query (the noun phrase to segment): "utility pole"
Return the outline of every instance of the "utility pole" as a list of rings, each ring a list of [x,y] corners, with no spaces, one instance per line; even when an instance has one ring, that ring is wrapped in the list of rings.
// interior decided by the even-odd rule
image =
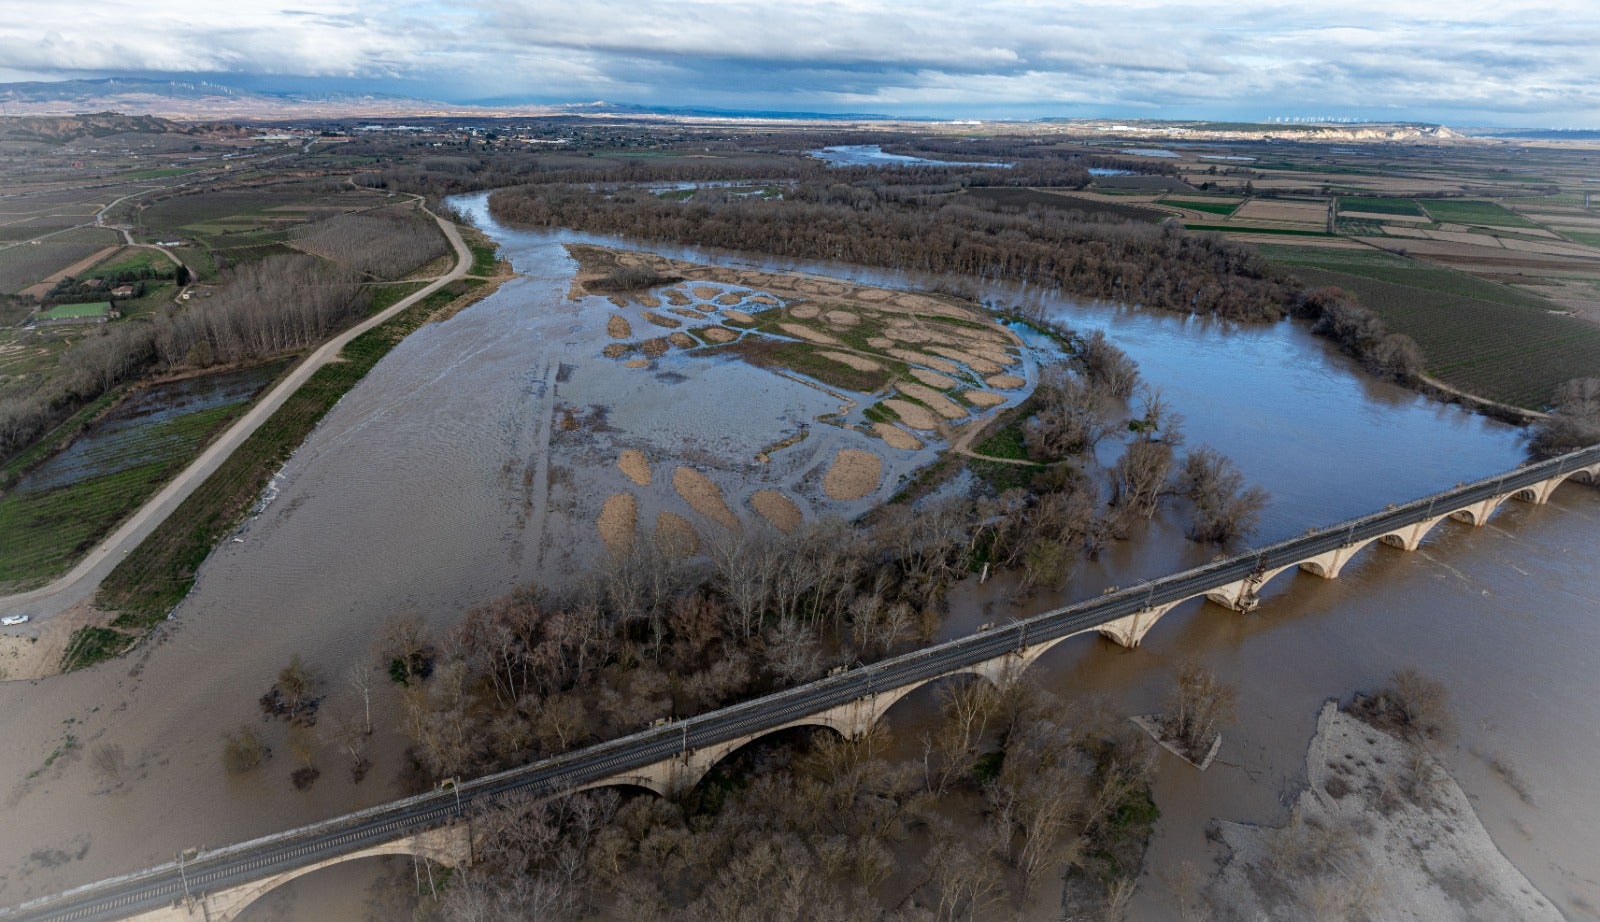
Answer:
[[[177,859],[180,870],[180,876],[184,892],[185,905],[193,906],[193,898],[187,880],[184,862],[185,858],[183,849],[177,853]]]

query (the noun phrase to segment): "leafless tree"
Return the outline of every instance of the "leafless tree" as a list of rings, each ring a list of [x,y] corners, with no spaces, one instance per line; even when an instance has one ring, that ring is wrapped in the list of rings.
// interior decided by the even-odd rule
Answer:
[[[1238,693],[1233,687],[1219,680],[1214,671],[1193,660],[1180,663],[1176,677],[1176,687],[1169,701],[1163,720],[1165,732],[1194,762],[1203,759],[1219,732],[1220,725],[1232,719]]]
[[[1393,733],[1408,741],[1426,744],[1448,740],[1455,733],[1455,722],[1449,707],[1447,691],[1442,683],[1424,675],[1414,668],[1405,668],[1393,674],[1388,684],[1370,696],[1358,696],[1349,709],[1352,713],[1375,726]]]
[[[1030,458],[1036,461],[1055,461],[1075,455],[1092,453],[1100,441],[1111,432],[1118,399],[1109,388],[1093,379],[1076,377],[1061,365],[1048,365],[1041,370],[1040,383],[1033,394],[1038,408],[1024,426],[1024,439]]]
[[[791,617],[780,621],[766,632],[763,639],[763,650],[767,669],[785,685],[796,684],[817,676],[821,671],[821,658],[817,638],[795,618]]]
[[[362,733],[369,735],[373,732],[371,713],[372,670],[363,663],[354,663],[348,667],[345,674],[346,684],[361,697],[362,715]]]
[[[124,783],[127,767],[125,753],[120,745],[112,743],[100,743],[91,750],[90,765],[95,774],[102,782],[107,790],[115,789]]]
[[[1550,457],[1600,443],[1600,377],[1588,377],[1568,381],[1558,387],[1552,396],[1552,406],[1549,415],[1532,428],[1531,447],[1540,457]]]
[[[246,724],[234,731],[225,735],[223,754],[224,767],[232,774],[245,774],[253,769],[266,759],[270,752],[254,728]]]
[[[360,714],[351,709],[341,708],[335,710],[326,732],[327,740],[348,757],[353,782],[359,783],[365,776],[370,765],[366,755],[370,731]]]
[[[1110,473],[1112,503],[1132,517],[1152,518],[1156,510],[1172,464],[1172,447],[1167,441],[1154,441],[1141,438],[1129,443],[1123,454],[1113,466]]]
[[[299,766],[291,772],[291,780],[297,790],[307,790],[321,774],[315,764],[316,748],[314,738],[310,731],[302,727],[296,726],[291,728],[288,740],[288,747]]]
[[[1138,365],[1122,350],[1110,342],[1102,331],[1096,330],[1077,339],[1075,343],[1075,358],[1082,368],[1087,379],[1100,391],[1110,398],[1116,400],[1125,400],[1132,396],[1139,381]]]
[[[759,632],[778,569],[778,561],[771,534],[753,530],[746,533],[729,535],[713,547],[712,554],[717,570],[716,583],[718,590],[728,601],[729,626],[734,635],[749,639]]]
[[[1267,492],[1257,486],[1246,487],[1242,475],[1231,461],[1209,447],[1202,447],[1189,451],[1177,476],[1177,488],[1195,506],[1195,517],[1188,534],[1192,541],[1225,544],[1254,530],[1269,499]]]
[[[433,647],[427,635],[426,626],[419,615],[411,614],[390,616],[379,630],[376,652],[390,678],[404,686],[426,678],[432,670]]]
[[[305,665],[299,654],[294,654],[289,664],[281,670],[274,685],[260,700],[263,711],[269,715],[281,717],[295,725],[308,727],[315,724],[317,710],[320,703],[320,679],[314,671]]]

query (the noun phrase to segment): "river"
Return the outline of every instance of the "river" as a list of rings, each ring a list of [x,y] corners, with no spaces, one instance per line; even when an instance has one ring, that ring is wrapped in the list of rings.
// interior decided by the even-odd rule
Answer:
[[[399,743],[394,733],[379,733],[372,774],[356,786],[330,754],[313,789],[296,793],[287,778],[293,763],[280,725],[261,725],[256,699],[295,652],[329,678],[369,654],[383,619],[414,611],[442,629],[469,607],[533,580],[554,580],[600,552],[592,518],[601,496],[616,488],[615,450],[640,438],[654,447],[658,482],[667,455],[704,467],[726,489],[793,477],[849,439],[840,433],[814,435],[784,470],[768,471],[744,460],[778,429],[829,410],[834,401],[743,365],[676,356],[662,372],[628,374],[600,355],[605,317],[565,297],[574,266],[559,245],[589,235],[511,231],[492,222],[481,193],[454,201],[500,242],[520,276],[474,307],[410,336],[331,412],[284,470],[264,511],[205,563],[194,591],[156,641],[125,660],[33,683],[0,683],[0,772],[8,779],[0,840],[0,905],[167,860],[181,847],[222,845],[381,801],[398,793]],[[1442,525],[1414,555],[1374,546],[1331,582],[1300,574],[1275,580],[1259,613],[1242,615],[1194,602],[1169,614],[1136,652],[1084,637],[1052,650],[1032,672],[1060,695],[1098,695],[1126,714],[1156,710],[1178,658],[1201,658],[1240,688],[1239,723],[1228,728],[1220,763],[1202,776],[1164,756],[1155,796],[1162,810],[1137,916],[1171,915],[1164,873],[1182,862],[1211,860],[1203,829],[1212,818],[1278,823],[1301,767],[1320,701],[1376,684],[1396,668],[1411,664],[1447,683],[1462,729],[1448,761],[1505,854],[1571,917],[1593,917],[1600,896],[1600,788],[1588,767],[1600,763],[1600,690],[1589,660],[1600,634],[1600,492],[1569,484],[1545,508],[1510,503],[1484,528]],[[1517,430],[1372,380],[1296,322],[1249,327],[1071,301],[995,285],[983,293],[993,303],[1037,302],[1076,327],[1105,329],[1184,415],[1189,443],[1216,446],[1273,495],[1256,540],[1265,542],[1516,465],[1524,456]],[[1184,541],[1178,517],[1161,515],[1141,537],[1085,565],[1059,594],[1027,601],[1027,611],[1196,564],[1213,553]],[[276,749],[265,769],[238,780],[220,770],[220,732],[250,721]],[[957,588],[949,630],[967,629],[1015,610],[993,584]],[[86,755],[102,744],[120,745],[131,767],[117,785],[95,774]],[[927,279],[858,267],[814,265],[813,270],[879,284],[916,285]],[[310,906],[329,874],[371,880],[370,869],[319,873],[274,905]],[[1526,781],[1533,803],[1527,804],[1473,752],[1505,758]],[[933,693],[911,695],[890,720],[911,729],[932,707]],[[660,247],[669,256],[774,269],[792,265]],[[679,508],[671,496],[641,497],[640,522]],[[725,400],[730,392],[764,394],[758,413]],[[551,422],[565,408],[591,424],[567,432]],[[396,725],[389,695],[375,696],[379,726]],[[332,681],[328,707],[349,705],[353,695]],[[719,426],[693,420],[708,412],[728,415]]]

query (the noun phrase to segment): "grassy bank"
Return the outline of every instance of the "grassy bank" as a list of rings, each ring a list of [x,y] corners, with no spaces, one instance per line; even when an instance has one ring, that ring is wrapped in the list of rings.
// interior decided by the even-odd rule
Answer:
[[[340,354],[341,360],[322,367],[305,383],[104,580],[96,600],[98,607],[119,613],[109,626],[125,635],[127,645],[163,619],[188,593],[199,567],[214,547],[236,528],[273,475],[337,401],[368,373],[394,346],[457,298],[476,293],[483,283],[469,280],[455,283],[349,343]],[[77,668],[122,651],[115,645],[102,642],[78,644],[75,638],[62,669]],[[74,655],[80,645],[91,655]]]

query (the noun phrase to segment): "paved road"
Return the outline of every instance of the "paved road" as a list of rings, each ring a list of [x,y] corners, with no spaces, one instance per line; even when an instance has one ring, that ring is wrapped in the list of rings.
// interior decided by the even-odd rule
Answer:
[[[113,534],[81,559],[68,573],[42,588],[0,598],[0,614],[27,614],[40,621],[88,598],[122,558],[148,536],[202,481],[212,473],[314,373],[337,356],[347,343],[467,274],[474,259],[454,224],[430,212],[458,255],[455,267],[417,292],[374,315],[317,348],[175,478],[127,519]]]
[[[477,806],[489,806],[510,792],[553,794],[655,763],[684,751],[735,739],[873,694],[934,678],[1046,640],[1080,633],[1147,608],[1189,598],[1267,570],[1296,563],[1332,549],[1369,538],[1543,481],[1559,473],[1600,463],[1600,445],[1526,467],[1145,584],[1085,601],[713,712],[520,768],[463,783],[458,790],[437,791],[204,854],[180,868],[170,865],[95,884],[0,913],[2,919],[49,920],[113,919],[172,903],[184,894],[185,881],[192,893],[214,892],[441,825]]]

